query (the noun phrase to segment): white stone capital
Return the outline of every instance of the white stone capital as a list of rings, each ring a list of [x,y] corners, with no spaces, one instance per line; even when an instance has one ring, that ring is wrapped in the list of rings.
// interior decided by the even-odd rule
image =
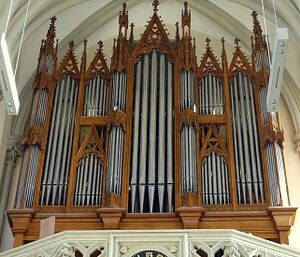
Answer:
[[[7,163],[15,165],[17,160],[21,155],[22,157],[24,147],[23,146],[20,142],[20,136],[10,135],[7,140],[6,157],[6,161]]]
[[[300,132],[298,133],[294,136],[294,141],[296,146],[295,151],[296,149],[296,154],[297,152],[300,156]]]

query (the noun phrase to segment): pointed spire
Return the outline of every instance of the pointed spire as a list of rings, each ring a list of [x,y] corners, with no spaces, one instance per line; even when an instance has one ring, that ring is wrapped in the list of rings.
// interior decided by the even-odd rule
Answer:
[[[188,3],[186,0],[184,3],[184,10],[182,10],[182,31],[184,36],[187,32],[187,34],[190,35],[191,21],[191,11],[192,10],[188,9]]]
[[[82,53],[81,64],[81,76],[84,76],[86,68],[87,52],[86,54],[87,44],[87,40],[85,39],[83,43],[84,43],[83,54]]]
[[[255,44],[256,51],[260,51],[266,49],[266,43],[264,38],[262,29],[260,23],[258,19],[258,14],[254,11],[252,12],[253,24],[253,32],[254,36]]]
[[[225,41],[224,37],[221,38],[222,48],[222,55],[221,53],[222,63],[223,71],[227,73],[228,71],[228,65],[226,52],[225,47]]]
[[[133,22],[130,24],[130,34],[129,41],[131,46],[132,46],[134,38],[134,33],[133,32],[134,26],[135,26]]]
[[[179,32],[179,24],[177,21],[175,25],[176,27],[176,33],[175,38],[178,45],[180,39]]]
[[[51,18],[51,22],[48,30],[45,42],[46,49],[53,49],[54,47],[55,38],[56,34],[55,21],[58,19],[55,16]]]
[[[152,7],[153,5],[153,12],[156,14],[158,10],[159,1],[157,0],[153,0]]]
[[[127,7],[126,3],[123,3],[123,7],[122,11],[119,12],[119,37],[123,37],[127,38],[128,21],[128,14]]]

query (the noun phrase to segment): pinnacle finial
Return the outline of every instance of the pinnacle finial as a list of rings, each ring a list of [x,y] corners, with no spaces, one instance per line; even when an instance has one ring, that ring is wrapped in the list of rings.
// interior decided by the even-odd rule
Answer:
[[[209,49],[210,48],[210,44],[211,40],[208,38],[206,38],[206,48]]]
[[[186,0],[184,3],[184,9],[185,13],[188,13],[188,3]]]
[[[236,46],[236,48],[240,48],[240,39],[239,38],[235,38],[234,42]]]
[[[123,5],[123,10],[122,11],[124,16],[126,13],[127,4],[124,2]]]
[[[69,42],[69,47],[70,51],[73,51],[75,47],[75,44],[73,40]]]
[[[48,48],[53,48],[54,46],[54,40],[56,35],[55,34],[55,22],[57,19],[55,16],[51,18],[51,22],[48,30],[46,38],[45,43]]]
[[[153,0],[153,4],[152,2],[153,8],[153,12],[156,13],[157,13],[158,9],[159,1],[157,0]]]
[[[102,42],[101,40],[97,42],[99,49],[100,50],[104,49],[103,48],[103,40]]]

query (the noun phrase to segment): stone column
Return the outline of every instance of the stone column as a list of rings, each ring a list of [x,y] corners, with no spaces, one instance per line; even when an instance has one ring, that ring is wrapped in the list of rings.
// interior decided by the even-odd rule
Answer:
[[[10,194],[11,184],[13,173],[17,161],[20,156],[22,155],[23,151],[23,147],[20,142],[20,138],[17,136],[13,135],[9,136],[7,141],[6,160],[6,164],[4,167],[4,169],[2,177],[2,191],[0,188],[0,238],[2,238],[3,228],[5,220],[5,211],[6,211],[9,198]]]

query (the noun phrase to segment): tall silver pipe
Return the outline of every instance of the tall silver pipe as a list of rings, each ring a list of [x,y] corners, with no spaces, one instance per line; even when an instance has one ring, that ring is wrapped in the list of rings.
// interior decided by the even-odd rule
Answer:
[[[146,160],[147,142],[147,138],[148,116],[148,87],[149,89],[148,82],[148,70],[149,56],[147,53],[144,57],[143,78],[142,86],[143,90],[142,101],[142,109],[141,113],[142,117],[141,125],[140,154],[139,175],[139,185],[140,207],[140,212],[143,212],[144,196],[145,192],[146,176]]]
[[[108,84],[107,80],[103,79],[102,78],[103,88],[103,108],[101,116],[106,116],[108,111]]]
[[[181,149],[181,163],[182,169],[182,192],[184,195],[187,191],[186,182],[187,177],[186,172],[186,157],[185,153],[186,147],[185,143],[184,126],[185,126],[184,124],[181,130],[181,143],[180,141]]]
[[[75,85],[75,80],[72,80],[70,101],[69,104],[68,115],[66,129],[66,133],[64,137],[64,147],[62,163],[61,167],[64,169],[64,172],[61,172],[60,180],[59,185],[60,183],[59,194],[59,202],[62,202],[63,206],[65,204],[66,200],[67,184],[68,180],[69,168],[70,167],[71,147],[73,140],[73,133],[75,124],[75,115],[77,103],[77,99],[78,87],[79,86]],[[63,198],[61,201],[61,196],[63,192]]]
[[[166,76],[165,67],[165,61],[166,63],[165,57],[162,53],[160,56],[160,81],[159,104],[159,110],[160,114],[158,120],[158,127],[159,125],[158,131],[159,135],[158,140],[158,187],[159,207],[159,211],[162,212],[163,210],[164,197],[165,185],[165,175],[166,177],[165,160],[166,156],[165,151],[165,144],[166,122],[165,115],[166,111],[165,104],[166,99],[166,95],[165,74]]]
[[[118,173],[118,192],[116,192],[120,195],[121,195],[122,183],[122,179],[123,163],[123,157],[124,141],[124,132],[122,127],[118,128],[120,129],[121,137],[120,149],[119,150],[120,154],[119,163],[120,163]]]
[[[217,185],[217,190],[218,194],[217,195],[217,199],[219,204],[224,204],[223,200],[222,183],[222,182],[224,178],[222,177],[220,163],[221,165],[220,161],[221,163],[221,158],[217,153],[216,155],[216,169]]]
[[[152,53],[151,72],[150,96],[149,123],[150,121],[149,128],[150,128],[149,133],[148,152],[149,150],[148,159],[148,189],[149,201],[150,213],[154,212],[153,211],[154,197],[156,178],[156,153],[155,155],[156,149],[156,129],[157,95],[157,56],[155,48]]]
[[[91,170],[90,185],[91,183],[90,200],[90,205],[97,205],[96,202],[96,187],[99,187],[97,178],[98,174],[97,174],[98,172],[97,168],[99,164],[100,166],[99,159],[95,156],[94,155],[94,160],[92,169]]]
[[[29,147],[27,147],[24,152],[24,154],[21,168],[20,173],[20,177],[19,182],[17,195],[16,202],[16,208],[20,208],[20,204],[22,196],[24,191],[25,183],[25,179],[28,172],[27,167],[29,159],[28,161],[28,159],[30,155],[31,148]]]
[[[168,209],[170,213],[172,211],[173,187],[173,101],[172,97],[173,77],[172,65],[170,61],[168,61],[167,68],[168,79],[167,82],[167,135],[167,168],[168,198]]]
[[[238,90],[238,88],[237,77],[234,77],[233,87],[234,89],[233,90],[235,107],[234,111],[236,115],[237,126],[237,130],[236,132],[237,134],[238,150],[237,149],[234,151],[238,151],[239,158],[239,162],[240,166],[239,165],[238,170],[240,170],[240,174],[241,184],[243,195],[243,199],[242,203],[246,203],[246,184],[245,177],[244,158],[242,145],[241,126],[240,116],[239,109]]]
[[[50,137],[51,140],[49,140],[47,154],[46,165],[44,170],[44,174],[46,187],[45,192],[46,190],[46,197],[45,202],[47,206],[48,204],[52,185],[53,171],[54,159],[52,154],[56,151],[57,143],[58,131],[59,133],[58,125],[61,119],[61,114],[62,100],[64,97],[66,89],[65,90],[66,84],[66,78],[63,78],[60,82],[56,90],[57,90],[58,94],[58,99],[54,99],[57,101],[57,113],[52,115],[52,120],[51,124]]]
[[[218,201],[217,196],[218,198],[217,183],[217,179],[218,179],[217,175],[218,175],[216,171],[216,155],[214,151],[213,151],[211,155],[212,159],[212,171],[213,187],[213,196],[214,204],[217,204]]]
[[[133,131],[133,143],[132,158],[131,179],[130,183],[131,193],[131,209],[133,213],[135,210],[134,205],[135,207],[136,191],[137,178],[138,164],[138,151],[139,135],[140,115],[139,111],[140,109],[140,100],[141,78],[141,61],[139,61],[137,65],[136,75],[135,96],[134,112]]]
[[[119,169],[119,156],[120,138],[120,132],[119,127],[116,126],[116,134],[114,150],[113,149],[114,157],[114,169],[112,171],[113,185],[113,189],[112,189],[115,194],[117,191],[117,173]]]
[[[105,180],[106,186],[106,194],[107,196],[110,192],[111,186],[111,179],[112,159],[111,161],[112,155],[112,150],[113,148],[112,143],[113,145],[112,139],[113,135],[112,131],[114,128],[113,126],[110,130],[109,135],[109,147],[107,160],[107,167],[106,182]]]
[[[248,78],[244,75],[245,94],[246,102],[246,114],[247,124],[249,136],[249,141],[251,156],[251,164],[252,176],[253,180],[252,183],[254,188],[256,204],[257,203],[259,202],[259,195],[258,197],[259,192],[257,174],[256,167],[257,160],[257,156],[255,155],[254,144],[255,139],[253,133],[255,129],[256,131],[256,127],[253,126],[251,111],[251,104],[254,104],[251,98],[250,97],[249,90],[252,90],[251,85]]]
[[[251,104],[250,105],[251,109],[251,113],[253,125],[255,149],[255,152],[257,164],[257,173],[259,184],[260,192],[261,196],[261,200],[264,204],[264,198],[263,179],[260,153],[259,144],[258,128],[257,124],[255,107],[254,96],[251,80],[250,79],[248,80],[249,86],[249,92],[251,100]]]
[[[238,203],[241,204],[242,198],[241,192],[242,184],[240,177],[240,169],[238,151],[238,146],[237,139],[236,135],[237,131],[236,125],[237,121],[237,117],[235,107],[234,87],[234,85],[232,84],[230,85],[231,103],[232,116],[233,130],[234,149],[235,159],[235,167],[237,179],[237,183],[238,199]]]
[[[95,98],[95,107],[94,116],[100,116],[101,101],[102,93],[101,83],[101,79],[99,75],[98,75],[92,79],[95,80],[95,92],[94,90]]]
[[[245,95],[244,90],[245,92],[245,86],[243,79],[244,74],[243,76],[240,71],[238,74],[239,89],[240,105],[241,113],[241,117],[242,127],[241,125],[242,131],[242,145],[248,147],[244,147],[244,158],[245,162],[246,178],[248,191],[249,203],[251,204],[253,203],[252,194],[252,185],[251,166],[249,156],[250,156],[248,148],[249,142],[247,131],[246,115],[245,98],[244,100]]]
[[[71,151],[73,143],[73,138],[75,123],[75,117],[77,104],[78,90],[78,85],[76,85],[75,90],[75,95],[73,103],[73,107],[71,110],[71,114],[70,112],[69,117],[71,117],[70,122],[70,127],[68,131],[67,130],[69,136],[68,147],[67,156],[66,169],[64,180],[63,199],[63,204],[64,206],[66,202],[67,190],[69,174],[71,159]]]
[[[197,193],[198,191],[197,185],[198,185],[197,167],[197,156],[196,139],[196,134],[195,129],[192,125],[191,127],[192,137],[192,143],[193,165],[193,192]]]
[[[56,198],[56,193],[59,186],[59,170],[62,174],[66,170],[60,170],[61,166],[61,161],[63,149],[63,145],[65,137],[62,133],[59,133],[58,138],[58,146],[57,150],[55,154],[57,155],[57,159],[55,160],[54,171],[52,186],[52,204],[53,206]],[[71,86],[70,81],[70,77],[68,77],[66,94],[64,98],[63,110],[63,114],[60,126],[60,130],[61,130],[65,131],[66,121],[66,116],[70,113],[68,112],[67,114],[68,108],[68,102],[69,96],[71,99],[70,90],[71,88],[71,95],[73,90],[74,93],[74,87]]]
[[[54,100],[53,113],[51,121],[49,139],[49,143],[47,147],[47,152],[50,152],[52,148],[52,144],[54,125],[55,124],[54,119],[56,122],[57,116],[57,108],[61,94],[60,95],[61,87],[59,86],[56,88]],[[48,153],[46,156],[45,168],[44,171],[42,185],[41,195],[40,200],[40,204],[42,205],[44,200],[44,196],[46,191],[46,187],[48,175],[47,169],[48,170],[50,158],[50,154]]]

